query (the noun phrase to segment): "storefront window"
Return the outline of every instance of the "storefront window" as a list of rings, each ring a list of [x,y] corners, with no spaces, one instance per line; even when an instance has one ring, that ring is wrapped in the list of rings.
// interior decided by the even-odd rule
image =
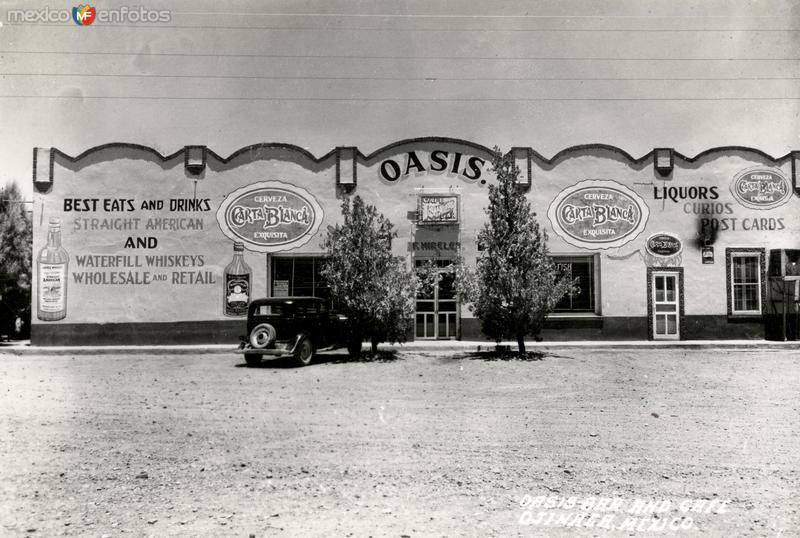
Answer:
[[[595,293],[596,289],[595,278],[595,263],[594,256],[552,256],[559,275],[571,279],[578,279],[577,285],[580,289],[574,294],[564,296],[554,309],[554,313],[569,313],[574,312],[591,313],[595,312]]]
[[[764,254],[763,249],[728,249],[727,263],[728,281],[728,300],[730,313],[734,315],[760,315],[762,311],[762,274],[764,270]]]
[[[322,268],[325,260],[321,257],[274,257],[272,261],[272,296],[276,297],[289,296],[310,296],[330,299],[330,291],[321,274]]]

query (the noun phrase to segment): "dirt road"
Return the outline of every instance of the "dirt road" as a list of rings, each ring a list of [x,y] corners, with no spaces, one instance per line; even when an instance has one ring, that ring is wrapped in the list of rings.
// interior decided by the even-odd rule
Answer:
[[[344,355],[329,355],[324,363],[298,370],[278,361],[253,370],[235,355],[163,356],[0,356],[0,534],[14,536],[575,536],[797,536],[799,532],[800,356],[796,351],[749,352],[692,350],[569,351],[537,361],[493,360],[461,352],[405,352],[373,362],[348,362]]]

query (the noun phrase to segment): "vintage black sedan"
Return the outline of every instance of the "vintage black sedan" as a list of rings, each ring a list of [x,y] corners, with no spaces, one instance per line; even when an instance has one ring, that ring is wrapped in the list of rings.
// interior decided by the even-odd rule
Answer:
[[[255,300],[249,305],[247,323],[247,335],[240,337],[241,341],[238,351],[244,354],[246,362],[249,366],[258,365],[264,355],[276,356],[291,355],[298,366],[309,365],[315,353],[347,346],[349,331],[346,317],[331,310],[326,300],[314,297],[281,297]]]

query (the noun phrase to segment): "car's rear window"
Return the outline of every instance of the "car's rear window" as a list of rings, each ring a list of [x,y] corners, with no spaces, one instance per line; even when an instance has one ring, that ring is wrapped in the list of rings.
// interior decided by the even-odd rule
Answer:
[[[314,303],[308,303],[304,301],[288,301],[285,303],[278,302],[273,304],[259,305],[254,311],[254,315],[265,316],[278,316],[285,317],[315,315],[318,313],[318,304]]]
[[[256,315],[267,316],[285,316],[289,314],[289,311],[286,305],[282,304],[271,304],[267,305],[260,305],[255,313]]]

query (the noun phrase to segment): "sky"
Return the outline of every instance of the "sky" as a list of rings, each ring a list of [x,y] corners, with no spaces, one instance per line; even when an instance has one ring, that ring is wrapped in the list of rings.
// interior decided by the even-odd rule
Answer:
[[[96,17],[91,25],[77,25],[70,16],[77,3],[0,0],[0,185],[16,180],[27,197],[31,197],[32,147],[54,147],[72,156],[109,141],[148,145],[167,155],[187,145],[202,144],[224,156],[259,141],[298,144],[319,157],[337,146],[356,146],[365,154],[397,140],[426,136],[447,136],[506,149],[527,145],[548,157],[569,146],[592,143],[614,144],[637,158],[655,147],[672,147],[689,157],[712,147],[735,145],[754,147],[777,157],[800,148],[800,2],[794,1],[460,1],[210,1],[108,2],[90,6],[126,20],[111,23]],[[122,7],[142,8],[159,22],[137,22]],[[42,17],[63,18],[66,10],[69,21],[42,22]]]

